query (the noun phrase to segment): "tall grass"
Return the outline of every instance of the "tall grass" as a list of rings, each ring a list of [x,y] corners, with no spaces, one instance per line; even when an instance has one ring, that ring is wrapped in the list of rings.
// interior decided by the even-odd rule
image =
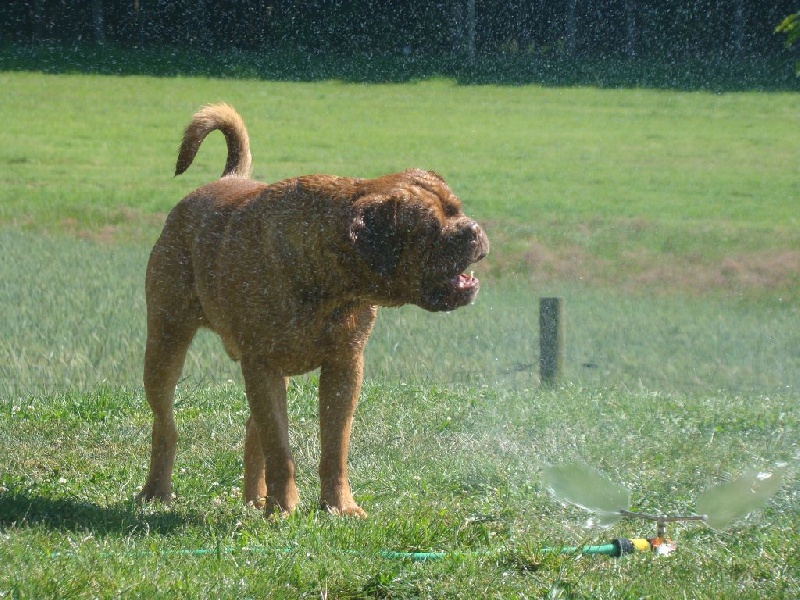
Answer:
[[[797,304],[783,299],[755,302],[739,299],[633,295],[572,284],[535,288],[524,279],[487,281],[475,305],[452,313],[431,314],[414,307],[381,310],[376,330],[368,346],[366,376],[371,379],[498,386],[516,388],[538,386],[538,300],[541,295],[556,294],[565,298],[567,335],[565,377],[576,384],[597,387],[621,385],[663,391],[795,392],[800,386],[800,335]],[[140,386],[145,317],[143,285],[147,248],[122,244],[113,245],[3,230],[0,235],[4,249],[0,270],[3,286],[0,306],[6,316],[0,328],[0,390],[3,396],[23,396],[32,392],[67,388],[90,389],[99,383],[130,387]],[[201,385],[239,379],[238,366],[229,361],[216,337],[202,331],[190,352],[184,375]]]

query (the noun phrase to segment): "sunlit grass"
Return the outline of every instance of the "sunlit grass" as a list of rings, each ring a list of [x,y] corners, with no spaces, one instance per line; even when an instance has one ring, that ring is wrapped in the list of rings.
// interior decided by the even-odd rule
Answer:
[[[331,81],[308,84],[259,81],[68,76],[3,73],[0,106],[8,124],[0,133],[0,223],[113,239],[154,240],[163,214],[191,189],[216,177],[224,164],[224,143],[212,137],[202,148],[196,164],[181,178],[171,178],[181,128],[200,105],[225,99],[241,111],[251,133],[256,177],[268,181],[306,173],[326,172],[358,176],[373,176],[415,166],[441,171],[462,199],[469,213],[483,222],[497,242],[487,265],[499,273],[562,270],[566,262],[582,277],[637,285],[652,265],[689,264],[701,257],[700,271],[716,275],[728,260],[773,263],[782,250],[792,252],[768,289],[791,289],[797,284],[798,218],[795,206],[796,170],[800,155],[788,124],[796,117],[796,94],[722,94],[579,88],[460,86],[444,79],[410,84],[357,85]],[[533,243],[545,246],[553,255],[543,267],[527,250]],[[757,292],[765,283],[734,274],[731,282]],[[704,287],[673,272],[666,286]]]
[[[542,486],[541,466],[566,460],[580,460],[601,468],[611,479],[630,487],[635,510],[691,513],[701,491],[749,467],[768,468],[777,461],[794,461],[800,416],[791,396],[680,395],[566,387],[514,391],[484,387],[367,383],[354,428],[351,480],[358,500],[371,515],[367,522],[337,519],[316,511],[318,450],[314,380],[291,386],[292,437],[303,504],[294,517],[271,524],[241,503],[241,451],[246,408],[241,385],[179,386],[177,409],[180,439],[175,485],[178,497],[173,506],[134,507],[132,495],[145,476],[149,414],[140,392],[99,388],[92,392],[32,395],[0,409],[0,447],[5,461],[0,480],[0,518],[5,569],[0,570],[0,589],[18,595],[94,596],[180,594],[185,597],[240,597],[244,596],[297,597],[373,597],[376,585],[386,594],[432,596],[469,595],[477,589],[504,596],[542,596],[566,587],[579,596],[660,596],[665,589],[684,591],[693,598],[794,596],[800,591],[797,566],[798,525],[793,482],[783,487],[764,510],[720,533],[698,524],[671,525],[669,533],[678,543],[678,553],[666,559],[637,554],[619,559],[542,555],[543,546],[604,543],[614,537],[653,536],[652,524],[626,520],[606,531],[583,527],[587,514],[560,506]],[[446,552],[440,561],[418,563],[384,556],[383,551]]]
[[[444,80],[402,85],[303,84],[250,81],[2,74],[0,149],[0,398],[0,596],[19,597],[615,597],[794,597],[800,595],[797,484],[800,370],[796,193],[797,148],[786,122],[796,116],[796,96],[457,85]],[[316,373],[296,379],[290,387],[291,435],[303,505],[293,518],[272,523],[240,503],[242,439],[247,412],[241,377],[212,334],[201,334],[191,349],[176,401],[180,437],[174,506],[136,507],[131,500],[146,474],[150,418],[140,383],[145,321],[143,282],[148,250],[166,212],[186,191],[217,176],[224,162],[222,140],[209,138],[192,169],[178,180],[170,177],[177,140],[192,110],[216,99],[231,102],[244,114],[253,139],[256,176],[267,181],[313,171],[368,176],[416,165],[445,174],[471,214],[487,224],[494,246],[479,274],[484,284],[476,304],[449,314],[430,314],[413,307],[382,310],[367,351],[366,378],[355,423],[350,473],[356,498],[371,515],[367,522],[334,519],[318,511]],[[543,487],[541,466],[564,461],[586,462],[631,489],[634,510],[691,513],[701,491],[744,470],[789,463],[787,482],[765,508],[721,533],[693,523],[670,528],[679,552],[665,560],[637,554],[619,559],[542,555],[542,546],[604,543],[616,536],[654,536],[651,525],[627,520],[606,531],[584,527],[586,514],[557,504]],[[538,382],[538,298],[564,297],[567,333],[564,383],[549,389]],[[445,551],[444,559],[423,564],[388,557],[382,551]]]

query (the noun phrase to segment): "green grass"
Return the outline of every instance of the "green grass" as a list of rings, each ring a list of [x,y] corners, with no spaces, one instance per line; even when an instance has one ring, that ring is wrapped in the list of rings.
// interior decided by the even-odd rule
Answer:
[[[0,478],[0,596],[5,597],[609,597],[794,597],[800,595],[800,524],[797,500],[800,364],[796,187],[798,152],[789,123],[796,115],[796,94],[723,94],[581,88],[459,86],[445,80],[393,85],[46,75],[0,72],[4,126],[0,133]],[[170,177],[179,134],[195,107],[225,99],[243,112],[253,139],[256,176],[267,181],[311,171],[368,176],[416,165],[444,173],[472,215],[487,223],[494,249],[480,271],[484,286],[476,304],[450,314],[429,314],[412,307],[382,310],[367,353],[366,379],[354,430],[351,475],[354,493],[371,518],[363,523],[317,512],[316,373],[295,380],[290,389],[293,444],[304,505],[294,517],[272,523],[240,503],[241,455],[246,407],[240,375],[210,333],[195,340],[178,393],[179,454],[175,480],[178,499],[171,507],[133,505],[132,498],[145,476],[150,420],[140,383],[144,330],[143,278],[147,253],[166,212],[185,192],[217,175],[224,164],[222,139],[210,138],[192,169],[178,180]],[[543,489],[542,466],[574,459],[595,466],[631,489],[633,508],[648,512],[691,512],[701,491],[748,469],[789,463],[788,480],[766,507],[721,533],[693,523],[669,528],[679,550],[669,559],[637,554],[620,559],[543,555],[539,548],[655,534],[651,525],[625,520],[608,531],[584,526],[586,514],[559,504]],[[565,382],[553,389],[538,382],[538,298],[547,294],[564,297],[567,323]],[[424,563],[388,558],[382,551],[445,551],[442,560]]]
[[[354,431],[351,476],[357,498],[371,515],[366,522],[336,519],[316,511],[316,399],[313,379],[292,385],[291,419],[303,506],[294,517],[269,525],[259,513],[241,506],[241,449],[246,407],[240,385],[181,386],[178,395],[178,422],[182,434],[175,481],[178,498],[171,507],[135,507],[131,496],[145,474],[149,417],[140,391],[99,388],[87,393],[67,392],[30,396],[0,412],[4,465],[0,511],[3,538],[0,589],[14,597],[125,597],[178,595],[189,597],[409,597],[452,596],[541,597],[560,590],[569,597],[668,597],[679,591],[695,598],[744,597],[793,597],[800,591],[797,550],[800,539],[795,486],[785,487],[764,511],[722,533],[694,524],[672,526],[668,532],[678,543],[678,553],[666,559],[637,554],[620,559],[546,556],[538,551],[546,545],[601,543],[615,536],[653,536],[652,525],[627,520],[607,531],[583,527],[586,515],[560,506],[543,489],[540,472],[543,464],[578,459],[597,466],[631,488],[633,507],[644,511],[691,512],[701,490],[745,468],[796,460],[796,438],[800,420],[795,400],[789,397],[737,397],[724,394],[690,396],[565,387],[549,391],[374,383],[366,384]],[[442,561],[420,563],[383,557],[382,551],[446,551]]]
[[[565,282],[537,289],[517,280],[489,280],[475,305],[452,313],[430,314],[413,307],[383,309],[367,350],[367,376],[376,379],[521,388],[538,386],[538,297],[544,293],[564,297],[567,335],[565,370],[567,381],[589,386],[623,385],[669,392],[726,390],[732,393],[770,393],[800,388],[800,337],[797,302],[792,297],[754,301],[713,297],[632,295]],[[2,246],[0,302],[8,316],[0,329],[0,393],[11,397],[64,388],[90,389],[101,384],[140,386],[145,316],[143,281],[148,248],[138,245],[101,243],[6,230],[0,231]],[[215,335],[201,331],[189,355],[185,373],[197,386],[239,380],[238,366],[229,361]]]
[[[0,77],[5,92],[0,102],[7,124],[0,133],[1,192],[0,223],[36,229],[62,230],[87,236],[152,241],[162,216],[184,194],[222,171],[224,146],[220,138],[203,145],[198,162],[182,178],[171,178],[179,136],[191,113],[204,103],[226,99],[245,116],[253,141],[255,177],[269,181],[308,172],[371,176],[415,166],[434,169],[444,174],[472,214],[486,223],[496,247],[487,266],[499,273],[533,273],[535,280],[558,278],[565,270],[572,278],[652,288],[652,283],[703,290],[720,288],[758,293],[796,289],[800,264],[796,202],[796,171],[800,156],[790,124],[796,116],[796,94],[716,94],[654,91],[483,86],[458,86],[445,79],[404,85],[367,86],[330,82],[307,84],[256,81],[67,76],[4,72]]]

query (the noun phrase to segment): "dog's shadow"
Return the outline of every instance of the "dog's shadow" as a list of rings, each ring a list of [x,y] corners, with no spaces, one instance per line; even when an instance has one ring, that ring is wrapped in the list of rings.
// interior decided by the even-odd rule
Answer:
[[[95,535],[143,533],[155,533],[166,535],[176,532],[185,526],[202,522],[202,517],[193,511],[161,510],[149,511],[135,504],[132,500],[104,506],[71,498],[55,498],[13,490],[0,493],[0,531],[16,528],[39,526],[58,531],[88,531]]]

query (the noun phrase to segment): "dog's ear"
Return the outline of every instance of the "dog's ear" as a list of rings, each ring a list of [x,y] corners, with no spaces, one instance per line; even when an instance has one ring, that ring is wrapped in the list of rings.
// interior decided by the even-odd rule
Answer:
[[[398,230],[398,201],[394,199],[385,199],[369,203],[361,209],[351,223],[349,234],[350,240],[359,255],[373,271],[382,276],[391,276],[398,267],[403,249],[403,237]]]

